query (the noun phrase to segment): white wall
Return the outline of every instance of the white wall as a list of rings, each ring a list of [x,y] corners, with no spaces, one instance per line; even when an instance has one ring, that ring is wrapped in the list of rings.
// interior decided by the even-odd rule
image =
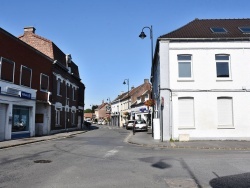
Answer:
[[[160,88],[170,88],[173,92],[172,99],[168,90],[160,90],[160,97],[164,97],[164,105],[162,118],[163,126],[163,140],[169,140],[171,136],[175,139],[178,139],[180,134],[189,134],[190,139],[250,139],[250,119],[249,115],[250,105],[250,82],[250,44],[246,42],[216,42],[206,43],[202,42],[178,43],[169,43],[160,41],[160,47],[159,51],[160,59]],[[195,129],[180,129],[178,126],[178,97],[194,97],[194,111]],[[230,129],[222,129],[218,128],[218,121],[217,98],[222,96],[227,97],[232,97],[233,101],[233,124],[234,128]],[[177,55],[180,54],[192,54],[192,60],[193,80],[185,81],[178,79],[178,66]],[[232,79],[221,80],[216,77],[216,67],[215,54],[230,54],[231,71]],[[159,111],[162,108],[158,107]]]

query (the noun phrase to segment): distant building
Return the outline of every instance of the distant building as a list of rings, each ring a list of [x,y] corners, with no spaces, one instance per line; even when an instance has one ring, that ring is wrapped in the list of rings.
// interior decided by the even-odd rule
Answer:
[[[114,125],[122,127],[128,120],[143,119],[147,121],[148,122],[152,121],[151,120],[152,109],[147,107],[144,103],[146,100],[151,99],[151,84],[150,84],[148,79],[144,79],[144,83],[137,87],[131,87],[131,88],[128,94],[128,92],[123,93],[111,102],[111,123]]]

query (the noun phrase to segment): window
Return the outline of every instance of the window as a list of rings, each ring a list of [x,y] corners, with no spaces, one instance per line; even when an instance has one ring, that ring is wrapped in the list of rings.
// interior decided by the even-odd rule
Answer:
[[[76,114],[75,111],[72,111],[71,116],[72,123],[73,125],[77,122],[75,122],[75,118]]]
[[[4,58],[1,58],[0,61],[0,78],[3,80],[11,82],[14,82],[14,74],[15,64],[14,62]]]
[[[178,77],[181,78],[192,78],[192,68],[191,55],[178,55]]]
[[[218,97],[217,99],[218,117],[218,127],[223,128],[228,128],[233,127],[233,101],[231,97]]]
[[[244,34],[250,34],[250,26],[248,27],[239,27],[239,30]]]
[[[49,89],[49,77],[46,75],[41,73],[40,76],[40,89],[43,91],[48,91]]]
[[[21,82],[21,85],[29,87],[31,87],[32,71],[33,70],[27,67],[22,65],[21,68],[21,80],[20,78]]]
[[[217,78],[230,78],[230,70],[229,59],[229,55],[217,55],[215,56],[216,64]]]
[[[221,27],[213,27],[211,28],[210,28],[213,33],[227,33],[227,30],[225,28]]]
[[[186,97],[184,98],[179,98],[178,101],[178,107],[179,111],[178,114],[179,124],[179,128],[194,128],[195,124],[194,123],[194,98],[190,97]]]
[[[55,123],[57,127],[60,126],[60,109],[56,109],[56,114]]]
[[[75,97],[75,89],[76,88],[72,87],[72,100],[76,101],[74,100],[76,100]]]
[[[57,81],[57,95],[61,96],[61,80],[59,78]]]

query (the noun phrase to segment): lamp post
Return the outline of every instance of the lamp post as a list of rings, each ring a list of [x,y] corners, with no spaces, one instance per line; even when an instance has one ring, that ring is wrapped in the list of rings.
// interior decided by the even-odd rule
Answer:
[[[129,96],[130,98],[129,93],[129,79],[124,79],[123,85],[124,83],[124,85],[127,84],[128,86],[128,111],[130,109],[129,102]],[[127,82],[126,83],[126,81],[127,81]],[[129,119],[129,118],[128,117],[128,119]]]
[[[144,32],[145,27],[146,28],[150,30],[151,47],[151,62],[153,67],[153,29],[152,24],[149,28],[148,26],[143,27],[141,32],[139,36],[141,39],[144,39],[146,36]],[[152,134],[152,138],[154,134],[154,130],[153,125],[151,120]],[[151,113],[154,113],[154,108],[153,106],[153,112]]]
[[[107,113],[108,112],[109,121],[109,125],[110,125],[111,119],[111,102],[109,97],[107,98],[108,104],[106,108]]]

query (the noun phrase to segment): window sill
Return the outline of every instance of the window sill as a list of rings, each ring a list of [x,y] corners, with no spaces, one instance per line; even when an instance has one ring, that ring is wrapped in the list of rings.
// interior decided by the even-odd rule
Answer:
[[[197,129],[194,127],[179,127],[178,130],[182,130],[191,129]]]
[[[63,97],[62,96],[62,95],[57,94],[57,96]]]
[[[194,82],[194,79],[177,79],[177,82]]]
[[[218,82],[229,81],[229,82],[233,81],[233,80],[229,78],[219,79],[217,77],[216,81]]]
[[[225,127],[219,126],[221,127],[217,127],[217,129],[235,129],[235,127],[229,126],[231,127],[227,126],[223,126]]]

